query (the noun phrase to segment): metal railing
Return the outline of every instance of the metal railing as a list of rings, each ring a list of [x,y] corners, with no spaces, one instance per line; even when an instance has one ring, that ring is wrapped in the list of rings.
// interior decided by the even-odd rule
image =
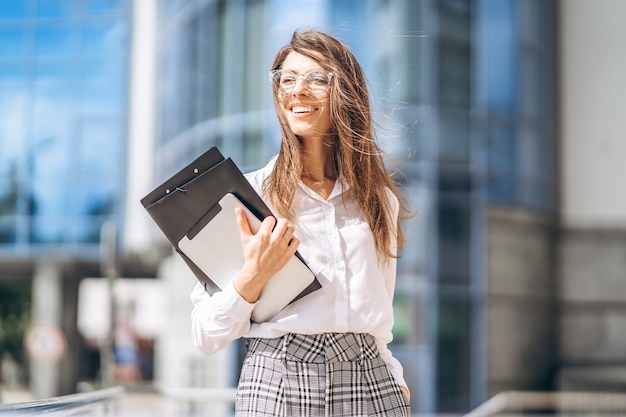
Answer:
[[[520,416],[518,415],[544,413],[550,415],[575,415],[579,417],[586,416],[626,416],[626,393],[588,392],[535,392],[507,391],[496,395],[469,413],[464,417]]]
[[[48,416],[60,417],[73,415],[80,413],[86,414],[91,411],[95,411],[107,413],[109,409],[113,407],[114,403],[125,394],[126,390],[122,387],[113,387],[86,393],[81,393],[62,396],[39,400],[0,405],[0,416],[31,416],[44,414]]]

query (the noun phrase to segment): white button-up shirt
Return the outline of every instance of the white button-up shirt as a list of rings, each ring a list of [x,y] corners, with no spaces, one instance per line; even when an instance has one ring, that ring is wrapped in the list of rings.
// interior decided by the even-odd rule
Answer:
[[[406,386],[401,365],[392,355],[387,345],[392,339],[393,314],[392,303],[395,283],[396,265],[395,259],[379,261],[372,231],[357,205],[348,195],[346,185],[338,180],[327,201],[300,181],[293,206],[295,234],[300,240],[298,251],[321,283],[321,288],[290,304],[271,320],[260,324],[249,321],[255,304],[246,302],[231,286],[211,296],[198,283],[190,296],[194,307],[191,317],[193,342],[206,354],[211,354],[223,348],[236,338],[277,338],[289,333],[311,334],[352,332],[357,333],[368,333],[374,337],[381,356],[388,366],[393,376],[401,386]],[[274,159],[266,167],[245,176],[261,196],[263,181],[271,174]],[[396,197],[389,193],[396,218],[399,205]],[[396,252],[395,244],[391,253]]]

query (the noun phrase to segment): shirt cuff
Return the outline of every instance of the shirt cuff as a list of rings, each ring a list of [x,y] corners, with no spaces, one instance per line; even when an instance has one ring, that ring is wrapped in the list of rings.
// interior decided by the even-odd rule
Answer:
[[[232,284],[230,284],[220,293],[215,294],[214,296],[219,294],[220,301],[219,306],[219,311],[232,317],[243,317],[250,318],[253,310],[257,303],[249,303],[238,293]]]

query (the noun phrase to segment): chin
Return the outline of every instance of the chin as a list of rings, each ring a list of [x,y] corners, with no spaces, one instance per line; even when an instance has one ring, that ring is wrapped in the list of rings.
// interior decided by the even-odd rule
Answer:
[[[307,135],[315,134],[315,129],[305,128],[298,126],[294,126],[293,123],[290,127],[291,131],[297,136],[309,136]]]

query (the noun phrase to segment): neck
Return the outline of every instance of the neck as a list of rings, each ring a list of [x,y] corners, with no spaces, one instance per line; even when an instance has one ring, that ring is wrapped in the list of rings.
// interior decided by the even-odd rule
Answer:
[[[335,152],[334,146],[324,143],[320,141],[316,141],[312,146],[303,146],[303,167],[301,176],[316,182],[320,182],[326,180],[335,180],[337,177],[337,173],[334,156]]]
[[[333,181],[337,179],[337,176],[335,172],[323,172],[319,171],[313,172],[307,171],[303,171],[301,176],[303,180],[304,179],[309,180],[316,183],[320,183],[328,180]]]

